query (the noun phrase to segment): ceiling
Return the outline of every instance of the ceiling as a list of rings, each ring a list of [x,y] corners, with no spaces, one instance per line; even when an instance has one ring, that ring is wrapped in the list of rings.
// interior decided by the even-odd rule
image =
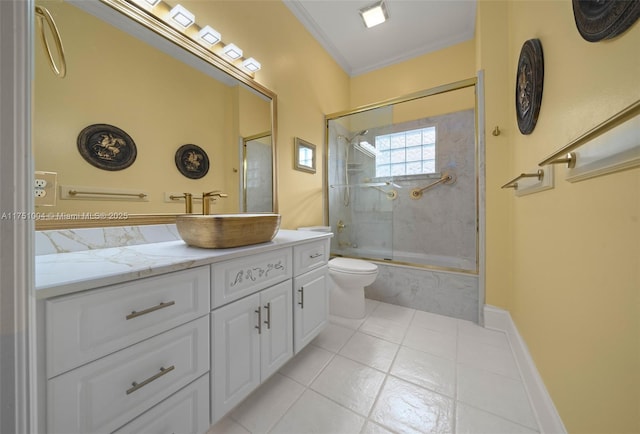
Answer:
[[[475,29],[476,0],[384,0],[390,17],[387,21],[375,27],[366,29],[358,11],[376,2],[376,0],[283,0],[285,4],[335,60],[350,76],[358,75],[462,42],[473,38]]]

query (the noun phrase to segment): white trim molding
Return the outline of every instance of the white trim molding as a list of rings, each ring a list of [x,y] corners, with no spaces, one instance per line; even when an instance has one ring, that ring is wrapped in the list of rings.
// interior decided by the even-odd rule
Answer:
[[[484,319],[486,328],[505,332],[507,336],[518,365],[542,434],[566,434],[567,432],[530,354],[526,344],[519,333],[516,326],[507,310],[484,304]]]
[[[34,424],[32,371],[33,319],[31,315],[35,308],[32,288],[34,271],[33,260],[34,223],[31,216],[34,209],[30,133],[32,58],[33,0],[0,0],[0,96],[0,212],[2,216],[0,223],[0,399],[0,433],[26,433],[37,432]]]

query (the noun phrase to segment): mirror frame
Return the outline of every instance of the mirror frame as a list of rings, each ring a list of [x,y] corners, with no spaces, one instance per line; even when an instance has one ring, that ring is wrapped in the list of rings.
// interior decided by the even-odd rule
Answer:
[[[277,95],[272,91],[255,80],[252,75],[234,67],[223,59],[145,10],[126,0],[97,0],[98,2],[108,6],[140,25],[150,30],[180,47],[259,93],[271,99],[271,130],[272,140],[273,212],[278,214],[277,176]],[[157,224],[175,224],[177,214],[165,213],[135,214],[127,214],[126,219],[115,216],[111,219],[108,213],[87,213],[88,215],[77,215],[69,213],[54,213],[54,216],[49,216],[45,208],[36,213],[35,230],[42,230],[103,227],[148,225]]]

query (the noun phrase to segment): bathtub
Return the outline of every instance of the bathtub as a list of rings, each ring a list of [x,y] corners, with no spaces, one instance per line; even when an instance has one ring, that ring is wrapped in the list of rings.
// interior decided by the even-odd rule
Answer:
[[[429,268],[472,273],[476,273],[477,268],[475,260],[462,258],[438,255],[399,251],[379,250],[368,248],[348,248],[346,249],[332,249],[332,254],[341,256],[359,258],[388,263],[395,263],[399,265],[405,265],[414,266],[422,268]]]

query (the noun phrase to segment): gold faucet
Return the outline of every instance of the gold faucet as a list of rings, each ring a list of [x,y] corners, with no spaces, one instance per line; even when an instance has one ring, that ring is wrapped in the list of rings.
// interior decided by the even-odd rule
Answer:
[[[210,200],[216,197],[224,198],[228,197],[228,195],[217,190],[216,190],[209,192],[205,193],[203,192],[202,196],[203,206],[202,211],[203,209],[203,215],[207,215],[210,214]]]
[[[192,194],[190,193],[185,193],[181,196],[176,196],[172,195],[168,197],[172,200],[182,199],[185,199],[185,211],[188,215],[189,214],[193,212],[192,207]]]

